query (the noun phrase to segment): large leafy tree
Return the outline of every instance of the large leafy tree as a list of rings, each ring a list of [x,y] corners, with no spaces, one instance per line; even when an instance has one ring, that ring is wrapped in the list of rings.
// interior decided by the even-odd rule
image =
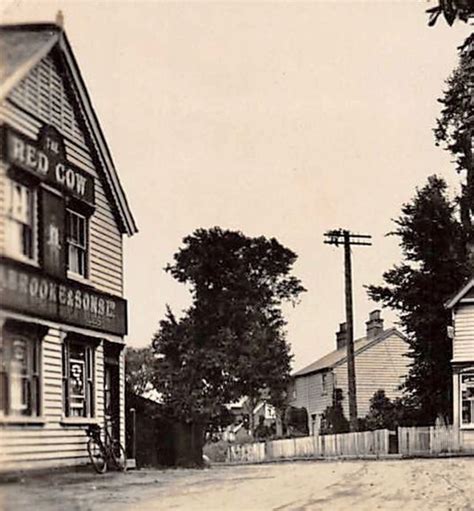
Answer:
[[[402,207],[402,214],[395,220],[396,228],[392,235],[398,236],[403,255],[403,262],[384,273],[384,284],[379,286],[371,285],[368,289],[371,298],[397,311],[402,325],[408,335],[410,347],[409,354],[412,360],[410,370],[404,386],[406,396],[411,404],[419,410],[420,418],[426,422],[433,422],[438,414],[448,417],[451,411],[450,389],[451,385],[451,341],[447,336],[447,326],[449,322],[449,314],[444,307],[445,300],[457,290],[469,273],[462,236],[462,226],[456,218],[456,206],[447,196],[446,182],[432,175],[425,186],[417,191],[413,200]]]
[[[442,110],[435,129],[436,143],[450,152],[455,159],[456,170],[465,179],[461,190],[460,205],[461,219],[464,227],[465,241],[470,251],[473,251],[474,243],[474,233],[472,219],[474,208],[474,168],[472,140],[474,133],[474,35],[471,35],[460,48],[460,55],[459,64],[447,81],[447,87],[442,98],[438,100],[442,105]]]
[[[189,286],[193,300],[191,307],[178,320],[169,309],[153,341],[153,348],[159,359],[159,368],[156,374],[155,386],[178,420],[188,423],[213,424],[221,414],[223,405],[245,396],[255,403],[263,391],[271,403],[278,407],[282,405],[289,377],[291,356],[285,337],[285,322],[281,308],[284,302],[296,302],[304,289],[300,281],[290,273],[297,255],[274,239],[262,237],[249,237],[237,231],[223,230],[217,227],[208,230],[200,229],[184,239],[182,248],[174,255],[174,262],[166,268],[177,280]]]

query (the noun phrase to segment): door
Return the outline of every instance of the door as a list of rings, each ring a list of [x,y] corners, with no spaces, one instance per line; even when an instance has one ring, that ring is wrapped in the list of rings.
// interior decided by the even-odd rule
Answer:
[[[104,368],[104,414],[106,427],[113,438],[119,441],[120,437],[120,392],[119,369],[119,362],[118,358],[112,357],[106,357]]]

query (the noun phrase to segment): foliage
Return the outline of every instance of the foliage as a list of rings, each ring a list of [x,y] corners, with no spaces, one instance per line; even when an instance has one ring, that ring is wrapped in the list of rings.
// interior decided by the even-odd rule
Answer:
[[[370,408],[366,418],[366,428],[370,430],[385,429],[392,429],[395,421],[394,412],[394,404],[385,394],[384,390],[381,389],[376,391],[370,401]]]
[[[428,24],[431,26],[435,25],[438,18],[442,13],[447,23],[451,26],[456,19],[466,22],[474,16],[474,0],[439,0],[438,5],[427,10],[427,12],[430,16]]]
[[[204,455],[208,457],[211,462],[225,462],[227,458],[227,452],[229,445],[228,441],[220,440],[216,442],[208,442],[204,445],[203,450]]]
[[[303,407],[299,408],[290,405],[286,407],[283,418],[284,428],[286,432],[287,436],[293,437],[296,436],[305,436],[309,434],[308,425],[308,414],[307,409]]]
[[[455,218],[456,208],[446,195],[446,182],[432,175],[425,186],[416,192],[414,199],[402,207],[402,214],[395,222],[397,229],[391,234],[399,237],[404,262],[383,273],[385,284],[380,286],[369,286],[368,291],[371,298],[398,312],[401,324],[408,336],[409,346],[409,356],[412,360],[407,379],[403,387],[410,406],[418,409],[425,421],[434,421],[439,413],[449,418],[451,410],[450,400],[452,343],[447,336],[447,327],[450,322],[450,315],[444,306],[445,300],[457,290],[469,274],[462,237],[462,226]]]
[[[474,206],[474,171],[472,151],[472,143],[474,116],[474,101],[473,97],[474,77],[474,34],[468,37],[460,49],[460,57],[459,64],[447,81],[447,88],[439,101],[442,105],[442,110],[434,131],[437,145],[441,145],[455,157],[456,169],[459,173],[465,174],[466,182],[463,186],[460,200],[461,204],[461,218],[470,242],[473,242],[472,222],[471,218]]]
[[[422,422],[422,418],[420,417],[417,409],[412,407],[408,401],[403,399],[397,398],[392,400],[385,395],[385,391],[381,389],[376,391],[371,399],[369,411],[364,420],[364,429],[371,430],[385,429],[394,430],[399,426],[408,426],[417,425]]]
[[[343,399],[343,391],[339,388],[335,388],[333,391],[332,401],[333,399],[332,405],[326,408],[322,418],[321,434],[329,434],[344,433],[349,431],[349,422],[344,415],[342,403]]]
[[[263,416],[259,416],[259,422],[255,429],[253,433],[255,438],[259,440],[265,439],[271,436],[274,432],[272,432],[271,428],[265,424],[265,419]]]
[[[290,274],[297,255],[274,240],[262,237],[250,238],[239,232],[224,230],[217,227],[209,230],[199,229],[183,240],[183,246],[174,256],[174,263],[165,268],[176,279],[190,287],[193,299],[192,305],[178,320],[169,308],[153,340],[153,350],[158,357],[155,387],[163,396],[164,403],[180,421],[199,421],[213,424],[222,414],[224,404],[237,401],[242,395],[257,400],[262,390],[267,389],[270,403],[281,406],[289,377],[291,357],[284,330],[285,323],[281,310],[282,303],[288,301],[295,303],[304,289],[298,279]]]
[[[127,389],[127,391],[139,396],[141,396],[147,391],[153,388],[153,381],[156,367],[156,363],[153,351],[150,347],[142,348],[132,348],[128,347],[126,351],[126,362],[125,367],[126,373],[125,378]]]

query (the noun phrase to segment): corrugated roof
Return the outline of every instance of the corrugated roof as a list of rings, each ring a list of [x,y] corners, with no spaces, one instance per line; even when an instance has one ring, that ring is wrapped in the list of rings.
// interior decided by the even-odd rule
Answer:
[[[90,98],[68,40],[62,28],[53,23],[38,24],[6,25],[0,26],[0,99],[5,98],[14,86],[44,57],[50,52],[53,46],[57,45],[64,57],[64,61],[72,79],[71,81],[77,92],[80,99],[80,105],[84,112],[84,119],[98,148],[98,157],[103,166],[105,176],[110,188],[126,233],[131,236],[137,232],[137,227],[118,177],[111,155],[91,102]]]
[[[301,376],[327,369],[330,369],[346,361],[347,351],[345,347],[333,351],[293,374],[294,377]],[[391,328],[384,331],[373,339],[369,339],[365,337],[359,339],[354,342],[354,350],[355,356],[369,346],[380,342],[393,334],[396,334],[404,339],[404,336],[394,328]]]

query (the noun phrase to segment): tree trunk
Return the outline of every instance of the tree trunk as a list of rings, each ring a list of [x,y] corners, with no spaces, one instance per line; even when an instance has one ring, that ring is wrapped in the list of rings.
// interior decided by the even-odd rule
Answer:
[[[256,404],[257,400],[253,398],[249,397],[248,398],[248,402],[247,400],[249,411],[249,427],[251,435],[254,436],[255,424],[254,411]]]
[[[282,437],[283,435],[283,427],[282,416],[282,412],[279,408],[275,410],[276,414],[276,436],[278,437]]]

